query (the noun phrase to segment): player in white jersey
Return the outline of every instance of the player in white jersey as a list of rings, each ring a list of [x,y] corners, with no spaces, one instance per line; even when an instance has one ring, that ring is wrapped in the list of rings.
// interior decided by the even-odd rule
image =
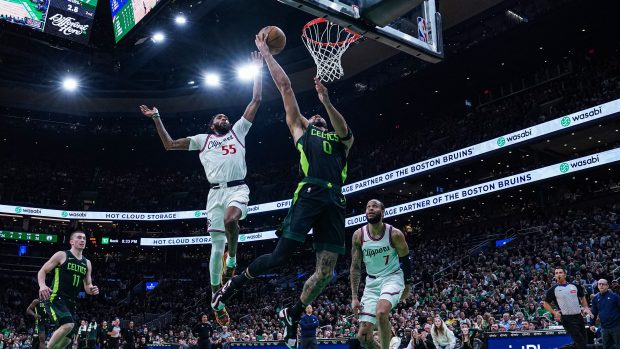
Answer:
[[[352,261],[350,271],[350,278],[352,294],[352,308],[354,313],[359,315],[360,325],[357,336],[363,346],[367,349],[388,349],[391,337],[391,326],[389,320],[389,315],[392,309],[402,300],[409,296],[411,281],[411,265],[409,259],[409,249],[404,236],[402,232],[388,224],[383,223],[385,205],[378,200],[373,199],[368,202],[366,208],[366,216],[368,224],[354,232],[352,242]],[[358,299],[362,259],[366,267],[367,277],[361,303]],[[378,344],[373,338],[373,331],[376,324],[378,328],[380,340]]]
[[[208,231],[212,239],[212,246],[209,265],[211,286],[213,292],[218,290],[222,282],[222,274],[224,274],[225,281],[233,276],[236,265],[236,256],[239,226],[238,221],[246,217],[249,198],[249,188],[244,182],[247,170],[245,159],[245,138],[252,124],[261,101],[262,89],[261,74],[257,73],[254,79],[253,96],[243,115],[232,127],[227,116],[223,114],[218,114],[212,117],[208,125],[210,133],[197,135],[174,140],[170,137],[163,125],[157,108],[150,109],[144,105],[140,106],[141,112],[154,120],[157,130],[166,150],[182,150],[199,151],[199,158],[204,168],[210,187],[207,204]],[[216,321],[223,326],[228,325],[229,319],[226,309],[216,312]],[[262,57],[259,52],[252,52],[251,62],[258,67],[262,67]],[[224,266],[222,263],[226,242],[228,242],[228,253]]]

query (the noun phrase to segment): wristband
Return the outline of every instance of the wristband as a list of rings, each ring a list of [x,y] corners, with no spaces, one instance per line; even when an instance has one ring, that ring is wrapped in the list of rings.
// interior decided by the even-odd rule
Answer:
[[[158,113],[154,113],[152,117],[153,119],[156,118],[160,118],[160,114]]]

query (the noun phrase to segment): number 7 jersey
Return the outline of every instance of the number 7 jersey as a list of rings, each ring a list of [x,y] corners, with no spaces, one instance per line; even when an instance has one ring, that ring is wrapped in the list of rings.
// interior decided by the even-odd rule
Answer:
[[[231,131],[223,135],[209,134],[200,134],[195,136],[189,137],[190,141],[189,150],[200,150],[199,158],[204,168],[207,179],[211,184],[221,183],[244,179],[247,172],[247,168],[245,160],[245,138],[252,124],[242,116],[232,127]]]
[[[398,253],[392,244],[392,226],[388,224],[384,224],[382,234],[379,238],[373,238],[368,225],[363,226],[361,230],[361,236],[363,260],[366,267],[367,274],[376,277],[386,276],[394,273],[400,269]]]

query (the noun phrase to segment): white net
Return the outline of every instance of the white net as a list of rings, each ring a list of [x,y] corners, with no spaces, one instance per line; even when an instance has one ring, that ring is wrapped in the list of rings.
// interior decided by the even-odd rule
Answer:
[[[344,74],[341,62],[342,55],[347,50],[349,46],[359,38],[359,34],[328,21],[323,18],[318,18],[306,24],[303,30],[302,39],[308,50],[311,54],[317,67],[317,75],[322,81],[329,82],[341,78]]]

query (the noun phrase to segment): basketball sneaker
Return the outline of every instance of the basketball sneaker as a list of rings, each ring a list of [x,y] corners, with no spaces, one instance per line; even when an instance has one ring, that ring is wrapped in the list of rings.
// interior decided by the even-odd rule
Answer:
[[[222,310],[225,306],[225,302],[229,299],[238,291],[232,288],[232,279],[229,279],[219,290],[212,294],[211,305],[214,311]]]
[[[223,256],[222,259],[222,284],[225,284],[236,275],[236,266],[234,267],[228,267],[226,263],[226,262],[228,255],[228,251],[226,251]]]
[[[293,320],[289,315],[289,311],[287,307],[278,312],[278,317],[279,319],[285,327],[284,334],[283,338],[286,346],[291,349],[297,348],[297,335],[298,321]]]
[[[230,322],[230,318],[226,308],[222,308],[221,310],[214,310],[215,318],[217,323],[221,326],[228,326]]]

